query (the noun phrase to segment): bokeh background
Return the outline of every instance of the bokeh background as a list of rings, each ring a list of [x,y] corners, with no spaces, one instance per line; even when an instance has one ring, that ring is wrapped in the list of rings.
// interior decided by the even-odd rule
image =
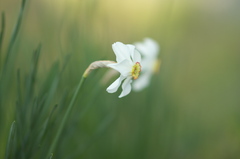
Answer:
[[[159,158],[172,159],[210,159],[214,158],[223,159],[234,159],[240,157],[240,75],[239,71],[240,65],[240,1],[236,0],[102,0],[27,0],[24,9],[20,27],[15,42],[11,44],[11,38],[21,10],[22,1],[0,0],[0,9],[5,25],[0,24],[0,30],[5,30],[0,51],[1,85],[0,92],[0,159],[8,153],[10,158],[51,158],[48,151],[54,137],[74,91],[84,71],[91,62],[98,60],[116,60],[111,46],[116,40],[128,44],[143,40],[146,36],[152,38],[158,42],[161,48],[159,57],[162,61],[160,71],[152,77],[151,86],[140,92],[132,92],[126,97],[119,99],[120,90],[113,94],[108,94],[105,89],[118,77],[114,77],[106,81],[102,81],[107,69],[96,70],[88,77],[80,93],[58,143],[53,152],[53,158],[73,159],[77,158],[92,159],[98,158],[133,159],[155,159]],[[12,142],[8,150],[10,126],[15,121],[15,129]],[[6,65],[7,52],[11,53]],[[40,136],[43,129],[44,135]]]

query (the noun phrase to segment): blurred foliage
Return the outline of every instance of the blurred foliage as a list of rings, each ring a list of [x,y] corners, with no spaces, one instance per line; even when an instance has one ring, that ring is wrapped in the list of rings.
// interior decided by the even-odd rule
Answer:
[[[121,90],[113,94],[107,94],[106,89],[114,78],[104,84],[100,82],[107,69],[96,70],[88,77],[80,93],[55,149],[52,158],[83,158],[150,159],[160,158],[209,159],[216,158],[221,159],[238,158],[240,145],[240,124],[239,111],[240,78],[239,69],[240,49],[239,45],[240,37],[239,1],[233,0],[188,1],[160,0],[124,0],[120,1],[112,0],[70,0],[34,1],[30,0],[16,1],[2,0],[0,4],[1,17],[0,22],[0,139],[0,158],[51,158],[48,151],[64,114],[83,72],[91,62],[102,59],[115,60],[111,44],[117,41],[125,43],[133,43],[146,37],[150,37],[158,41],[161,47],[160,57],[162,62],[160,72],[154,76],[150,86],[142,92],[133,92],[121,99],[117,98]]]

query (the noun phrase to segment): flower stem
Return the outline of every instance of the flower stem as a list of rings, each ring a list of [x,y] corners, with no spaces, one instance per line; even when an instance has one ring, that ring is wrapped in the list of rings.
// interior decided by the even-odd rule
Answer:
[[[63,119],[58,130],[56,135],[53,140],[53,141],[49,150],[48,157],[51,156],[51,155],[53,152],[55,148],[59,138],[62,132],[64,126],[67,120],[72,109],[77,96],[79,91],[81,88],[86,78],[87,77],[82,76],[82,77],[77,87],[73,96],[67,109],[65,115],[64,113]]]

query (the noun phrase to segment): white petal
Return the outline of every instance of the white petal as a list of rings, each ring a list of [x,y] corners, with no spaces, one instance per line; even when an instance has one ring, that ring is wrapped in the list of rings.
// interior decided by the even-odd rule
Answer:
[[[152,72],[153,71],[153,67],[155,63],[155,59],[156,61],[155,57],[154,59],[150,58],[143,58],[140,64],[141,66],[141,72],[145,72],[149,71]]]
[[[133,45],[135,45],[137,50],[139,50],[141,54],[147,57],[156,57],[159,51],[159,46],[157,42],[152,39],[149,38],[145,38],[143,42],[138,42]]]
[[[126,59],[130,61],[131,61],[130,54],[131,56],[130,52],[129,47],[126,45],[120,42],[117,42],[113,44],[112,47],[113,50],[116,56],[116,61],[119,62],[120,62]]]
[[[159,47],[158,43],[152,39],[150,38],[145,38],[144,41],[145,45],[148,49],[150,53],[152,56],[156,56],[158,53],[160,48]]]
[[[135,50],[135,46],[130,44],[127,44],[128,49],[131,57],[131,61],[132,61],[134,52]]]
[[[112,68],[118,71],[119,73],[120,71],[120,74],[124,76],[128,76],[130,73],[132,68],[132,64],[127,60],[126,59],[118,63],[108,64],[107,66]]]
[[[122,85],[122,92],[119,97],[120,98],[121,98],[127,95],[131,92],[131,87],[132,79],[133,78],[129,77],[126,79],[125,80]]]
[[[149,54],[148,49],[144,44],[145,43],[142,43],[139,42],[134,44],[135,45],[137,50],[144,56],[148,56],[148,52]]]
[[[109,93],[113,93],[117,91],[121,83],[124,78],[125,77],[121,76],[116,80],[107,88],[107,92]]]
[[[132,58],[134,63],[139,62],[140,64],[141,60],[141,56],[139,52],[137,52],[139,51],[135,49],[133,53],[133,54]]]
[[[151,76],[152,75],[151,72],[146,72],[142,74],[141,74],[138,79],[136,79],[133,83],[133,90],[136,91],[140,91],[147,87],[149,85]]]

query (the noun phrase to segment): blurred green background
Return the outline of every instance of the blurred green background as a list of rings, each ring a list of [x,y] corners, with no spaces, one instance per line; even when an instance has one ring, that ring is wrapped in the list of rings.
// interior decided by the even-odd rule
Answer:
[[[0,51],[1,84],[0,91],[0,158],[6,156],[10,126],[15,120],[16,130],[9,150],[10,158],[50,158],[48,149],[57,130],[78,82],[84,71],[91,62],[98,60],[116,60],[111,45],[117,41],[129,44],[139,41],[146,37],[154,38],[161,46],[160,57],[162,62],[160,70],[152,79],[150,86],[141,92],[132,92],[126,97],[119,99],[120,90],[113,94],[108,94],[105,89],[114,81],[115,77],[105,83],[101,81],[107,69],[96,70],[88,77],[80,93],[58,143],[53,153],[53,158],[76,158],[93,159],[97,158],[134,159],[154,159],[158,158],[181,159],[225,159],[238,158],[240,154],[240,81],[239,64],[240,56],[240,2],[236,0],[204,0],[200,1],[176,0],[53,0],[27,0],[25,6],[21,23],[16,39],[10,50],[9,60],[5,62],[13,31],[16,25],[22,3],[20,0],[14,1],[0,0],[0,9],[2,13],[0,30],[4,29],[3,39]],[[2,17],[5,17],[4,28],[2,24]],[[39,50],[33,55],[39,45]],[[45,134],[40,136],[43,129]]]

